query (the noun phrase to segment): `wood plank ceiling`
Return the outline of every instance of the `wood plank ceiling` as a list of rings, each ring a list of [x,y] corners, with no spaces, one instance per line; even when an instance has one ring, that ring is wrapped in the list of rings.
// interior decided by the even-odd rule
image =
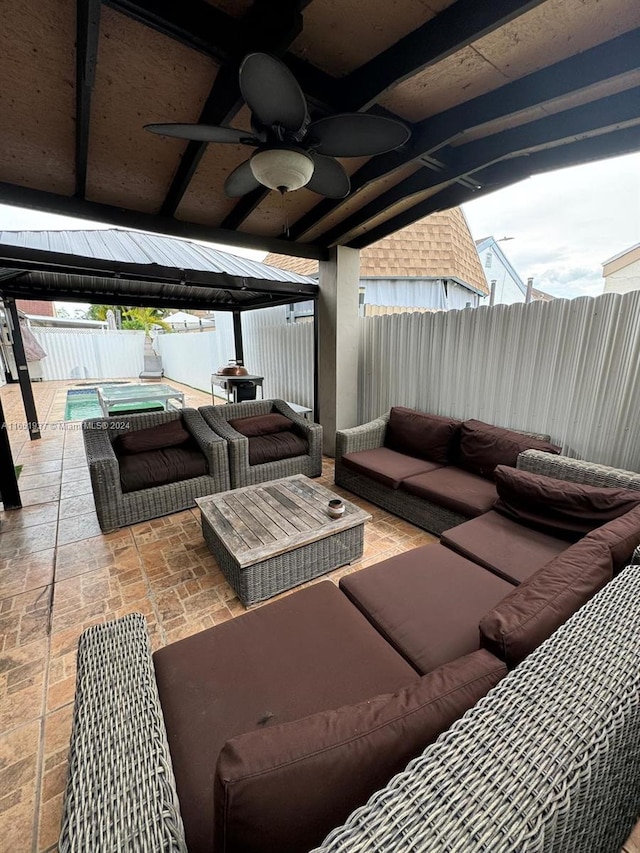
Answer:
[[[0,18],[0,200],[117,224],[319,259],[335,244],[363,247],[424,216],[539,172],[640,149],[640,2],[631,0],[277,0],[18,0],[4,0]],[[249,155],[245,146],[204,144],[154,136],[142,130],[147,122],[185,121],[249,127],[249,113],[240,96],[237,68],[245,54],[258,49],[282,58],[302,85],[314,117],[345,111],[367,111],[399,117],[411,126],[412,137],[403,149],[378,157],[342,160],[353,181],[351,195],[335,202],[303,189],[286,196],[259,190],[239,200],[227,199],[222,188],[227,175]]]

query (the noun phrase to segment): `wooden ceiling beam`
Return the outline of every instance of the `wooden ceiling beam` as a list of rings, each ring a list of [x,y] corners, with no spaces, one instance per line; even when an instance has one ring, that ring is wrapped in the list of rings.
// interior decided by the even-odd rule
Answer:
[[[77,0],[76,47],[76,117],[75,140],[75,195],[84,199],[86,192],[91,101],[96,69],[100,22],[101,0]]]
[[[637,58],[640,53],[640,27],[614,39],[501,87],[496,90],[451,108],[414,125],[410,143],[401,150],[373,158],[361,167],[351,178],[352,191],[348,198],[372,183],[415,160],[430,154],[460,135],[489,122],[496,121],[619,76],[637,68]],[[345,201],[325,199],[310,210],[291,226],[290,233],[291,239],[298,239],[339,207]]]
[[[640,124],[606,134],[583,139],[557,147],[535,152],[527,156],[494,163],[478,174],[478,182],[482,184],[473,190],[459,184],[454,184],[352,240],[347,245],[353,248],[361,249],[435,212],[451,208],[493,192],[536,174],[632,153],[640,149]]]

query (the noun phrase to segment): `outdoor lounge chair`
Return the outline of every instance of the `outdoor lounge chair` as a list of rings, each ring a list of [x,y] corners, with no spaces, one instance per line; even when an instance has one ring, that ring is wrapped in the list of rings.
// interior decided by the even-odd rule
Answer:
[[[145,353],[144,358],[144,370],[139,375],[139,379],[158,380],[163,379],[164,373],[161,356],[154,355],[150,355]]]

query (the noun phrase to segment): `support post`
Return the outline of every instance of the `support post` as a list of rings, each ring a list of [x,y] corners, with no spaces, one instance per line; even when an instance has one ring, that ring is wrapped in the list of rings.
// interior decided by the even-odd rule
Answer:
[[[493,279],[490,284],[490,288],[489,307],[493,307],[495,303],[495,299],[496,291],[497,280]]]
[[[525,300],[525,304],[529,304],[532,300],[533,281],[533,277],[529,277],[527,281],[527,286]]]
[[[14,464],[2,403],[0,399],[0,495],[5,510],[13,509],[17,509],[22,506]]]
[[[320,424],[319,389],[319,300],[314,298],[313,305],[313,399],[312,403],[313,409],[313,421]]]
[[[319,365],[321,372],[319,384],[319,401],[320,419],[324,432],[324,453],[335,456],[335,431],[357,425],[359,326],[359,250],[340,246],[331,248],[329,260],[320,262],[319,327]]]
[[[244,364],[243,344],[241,312],[235,310],[232,312],[233,318],[233,326],[235,355],[235,359],[238,364]]]
[[[25,414],[31,440],[40,439],[41,435],[38,426],[38,419],[26,357],[15,299],[7,296],[4,300],[11,321],[12,331],[13,349],[17,372],[21,390]]]

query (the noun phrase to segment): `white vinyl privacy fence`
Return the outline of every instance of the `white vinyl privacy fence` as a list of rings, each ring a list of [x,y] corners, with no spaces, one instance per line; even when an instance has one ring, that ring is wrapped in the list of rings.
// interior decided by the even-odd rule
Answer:
[[[144,344],[145,334],[141,331],[111,331],[91,329],[64,329],[32,327],[31,331],[48,356],[40,361],[43,380],[125,378],[136,377],[143,370],[144,360]]]
[[[439,313],[400,314],[360,319],[359,394],[359,422],[366,422],[398,404],[457,418],[476,418],[499,425],[549,434],[567,455],[640,471],[640,292],[625,294],[509,305]]]

